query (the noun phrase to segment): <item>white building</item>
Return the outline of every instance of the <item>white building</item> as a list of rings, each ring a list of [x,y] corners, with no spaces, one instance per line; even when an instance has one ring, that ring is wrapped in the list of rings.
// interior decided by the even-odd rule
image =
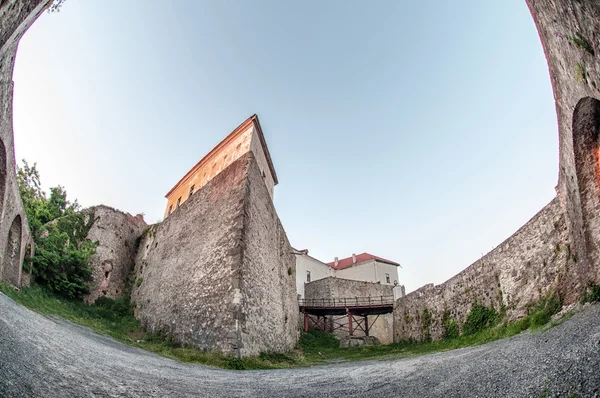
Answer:
[[[327,264],[308,255],[308,250],[293,250],[296,257],[296,278],[297,292],[300,298],[304,298],[304,285],[315,280],[331,277],[391,285],[399,285],[398,268],[400,264],[368,253],[364,253],[339,260],[336,256],[333,262]]]

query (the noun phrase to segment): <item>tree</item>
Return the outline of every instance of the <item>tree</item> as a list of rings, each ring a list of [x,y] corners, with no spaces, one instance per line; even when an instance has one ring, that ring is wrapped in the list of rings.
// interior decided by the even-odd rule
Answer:
[[[89,292],[92,271],[89,267],[89,259],[95,252],[96,244],[87,239],[87,234],[94,221],[93,210],[88,210],[82,213],[76,200],[72,203],[68,201],[66,190],[61,186],[51,188],[49,198],[41,189],[39,172],[35,163],[31,166],[23,159],[23,167],[19,167],[17,175],[21,197],[37,249],[35,254],[31,259],[33,267],[32,271],[36,282],[47,287],[56,293],[72,299],[80,298]]]

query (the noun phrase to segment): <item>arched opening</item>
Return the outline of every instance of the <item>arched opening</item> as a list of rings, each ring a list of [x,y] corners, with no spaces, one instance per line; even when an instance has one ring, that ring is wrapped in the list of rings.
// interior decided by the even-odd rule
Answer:
[[[583,227],[586,250],[592,264],[598,264],[600,259],[600,100],[587,96],[579,101],[574,111],[573,118],[573,146],[575,165],[583,219]],[[593,276],[591,272],[585,272],[585,283],[598,282],[598,278]]]
[[[3,210],[5,198],[6,180],[7,174],[6,149],[3,141],[0,138],[0,217]]]
[[[4,279],[15,286],[20,286],[20,279],[21,263],[20,258],[22,234],[22,220],[20,215],[17,215],[13,221],[9,230],[5,253],[4,254]]]

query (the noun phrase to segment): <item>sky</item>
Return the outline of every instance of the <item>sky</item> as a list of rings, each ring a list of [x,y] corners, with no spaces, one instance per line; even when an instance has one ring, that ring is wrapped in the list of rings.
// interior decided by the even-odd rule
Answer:
[[[84,206],[105,204],[133,214],[144,213],[148,223],[160,221],[166,205],[165,194],[196,162],[250,115],[258,113],[279,180],[273,201],[292,245],[325,262],[365,251],[400,263],[399,278],[410,292],[427,283],[440,284],[501,243],[553,199],[558,176],[558,134],[553,96],[546,62],[535,26],[524,0],[402,1],[309,0],[298,2],[275,0],[232,1],[67,0],[59,13],[43,14],[21,39],[14,72],[14,122],[16,158],[37,164],[44,188],[61,185]]]

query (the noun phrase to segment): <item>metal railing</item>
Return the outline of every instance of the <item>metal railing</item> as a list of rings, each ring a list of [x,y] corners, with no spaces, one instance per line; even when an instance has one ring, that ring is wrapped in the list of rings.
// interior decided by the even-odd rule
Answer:
[[[393,306],[394,300],[394,296],[379,296],[375,297],[364,297],[342,298],[318,299],[298,299],[299,307],[327,308],[338,307],[365,307],[388,306]]]

